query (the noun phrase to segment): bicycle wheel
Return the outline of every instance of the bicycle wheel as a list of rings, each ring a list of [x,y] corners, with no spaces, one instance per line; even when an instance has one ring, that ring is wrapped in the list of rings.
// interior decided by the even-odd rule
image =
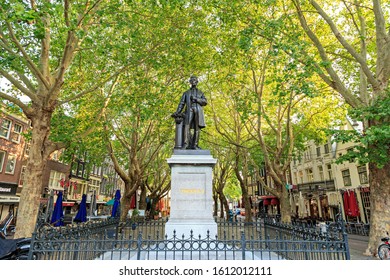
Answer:
[[[378,248],[378,255],[381,260],[386,260],[390,259],[390,247],[386,244],[381,244]]]

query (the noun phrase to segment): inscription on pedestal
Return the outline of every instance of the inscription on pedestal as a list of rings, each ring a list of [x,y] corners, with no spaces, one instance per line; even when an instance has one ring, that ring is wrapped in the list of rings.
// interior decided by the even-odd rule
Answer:
[[[205,193],[204,189],[189,189],[181,188],[180,191],[181,193],[192,194],[203,194]]]
[[[188,236],[192,229],[195,236],[201,235],[206,237],[208,230],[212,235],[216,234],[216,224],[213,217],[212,180],[212,169],[216,161],[211,155],[204,152],[198,155],[194,154],[187,154],[173,155],[168,161],[171,167],[171,208],[169,220],[166,226],[166,234],[171,237],[174,229],[179,236],[183,234]]]

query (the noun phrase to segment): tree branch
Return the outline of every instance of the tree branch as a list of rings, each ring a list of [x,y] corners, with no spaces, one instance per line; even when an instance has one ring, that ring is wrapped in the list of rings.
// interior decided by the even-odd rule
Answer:
[[[355,108],[360,106],[362,102],[351,93],[346,87],[340,79],[338,75],[335,71],[331,65],[331,61],[330,61],[322,44],[318,38],[314,33],[309,27],[304,16],[300,6],[299,1],[293,0],[293,3],[296,8],[299,20],[303,29],[314,45],[317,49],[322,60],[325,64],[325,68],[327,72],[333,81],[329,81],[328,79],[324,80],[330,82],[330,86],[339,92],[351,106]]]
[[[111,86],[109,90],[108,94],[102,107],[100,111],[96,116],[93,121],[92,124],[95,124],[106,114],[106,110],[111,100],[111,97],[115,88],[116,84],[117,85],[119,79],[119,75],[114,81]],[[93,125],[92,126],[78,136],[80,138],[84,138],[94,131],[97,128],[95,127],[97,126]]]
[[[31,92],[28,88],[24,87],[20,82],[13,77],[7,72],[1,69],[0,70],[0,74],[3,76],[10,82],[22,93],[26,95],[30,98],[35,102],[37,102],[39,101],[35,93]]]
[[[389,81],[390,73],[390,28],[388,34],[386,32],[386,25],[387,23],[384,17],[382,9],[380,4],[380,0],[373,0],[373,5],[375,17],[376,35],[377,59],[376,63],[377,65],[376,73],[377,79],[381,82],[381,86],[376,89],[381,90],[387,87]]]
[[[130,178],[126,173],[121,167],[114,152],[111,141],[108,136],[108,129],[107,125],[104,125],[105,136],[106,138],[107,146],[109,153],[109,155],[114,165],[114,167],[116,171],[121,178],[125,183],[126,184],[130,183]]]
[[[26,116],[28,116],[35,112],[32,109],[17,98],[12,97],[5,93],[0,91],[0,98],[6,99],[7,100],[13,103],[19,107],[25,112]]]
[[[333,33],[342,46],[343,46],[360,65],[362,70],[365,74],[366,75],[368,80],[374,88],[378,88],[379,84],[370,70],[364,58],[349,44],[341,34],[332,20],[322,9],[318,4],[316,1],[312,0],[310,1],[312,5],[326,22],[327,22]]]
[[[7,27],[12,41],[16,46],[18,50],[22,53],[22,55],[26,61],[28,67],[37,78],[44,85],[47,90],[50,86],[48,82],[35,64],[28,55],[25,50],[16,37],[13,31],[13,29],[10,23],[6,22]],[[2,8],[1,11],[5,12]]]

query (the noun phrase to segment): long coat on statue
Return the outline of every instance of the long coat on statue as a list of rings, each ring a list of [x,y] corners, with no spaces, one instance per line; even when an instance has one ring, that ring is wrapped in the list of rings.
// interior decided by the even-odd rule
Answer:
[[[185,116],[184,125],[186,125],[190,124],[192,126],[189,128],[194,128],[194,124],[195,122],[190,123],[190,119],[189,108],[191,108],[191,106],[196,106],[196,107],[198,111],[198,115],[199,121],[198,119],[199,128],[204,128],[205,126],[205,121],[204,112],[202,106],[203,106],[207,105],[207,101],[203,93],[203,92],[196,88],[192,88],[183,93],[177,109],[176,112],[181,112],[185,106],[185,112],[184,110]],[[197,99],[197,102],[192,102],[191,100],[191,96]]]

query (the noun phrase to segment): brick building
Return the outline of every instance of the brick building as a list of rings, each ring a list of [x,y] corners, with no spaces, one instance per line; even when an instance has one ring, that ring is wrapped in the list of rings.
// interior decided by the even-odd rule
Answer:
[[[21,185],[20,178],[25,169],[24,165],[25,157],[25,148],[26,150],[25,140],[22,135],[29,127],[29,122],[22,114],[18,114],[15,110],[6,106],[1,106],[0,121],[0,220],[4,219],[8,212],[12,210],[15,214],[19,203],[19,195],[21,191]]]

